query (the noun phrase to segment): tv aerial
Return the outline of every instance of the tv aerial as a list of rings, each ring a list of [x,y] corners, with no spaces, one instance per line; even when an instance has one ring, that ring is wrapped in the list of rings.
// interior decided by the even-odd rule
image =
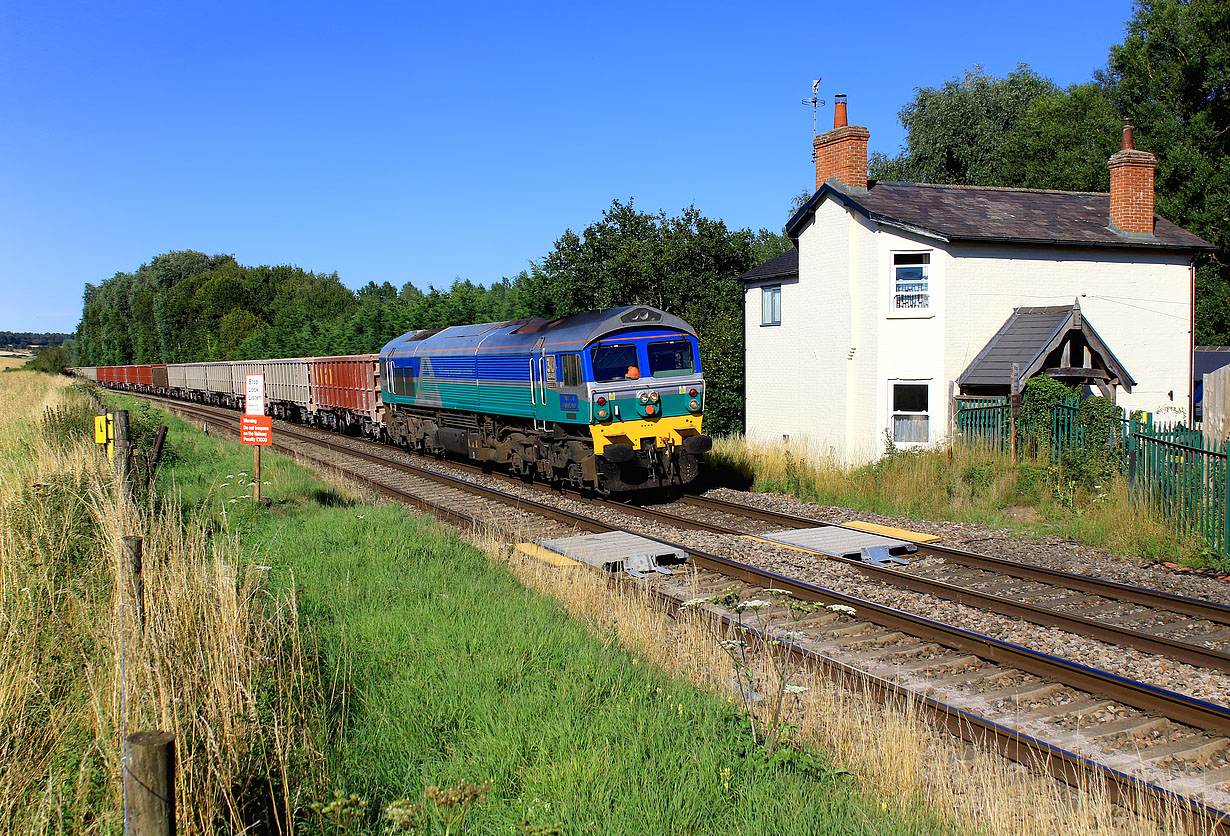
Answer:
[[[825,105],[825,101],[818,98],[818,89],[822,78],[817,78],[812,81],[812,97],[802,100],[802,104],[806,105],[810,104],[813,109],[813,136],[816,136],[817,118],[818,107]]]

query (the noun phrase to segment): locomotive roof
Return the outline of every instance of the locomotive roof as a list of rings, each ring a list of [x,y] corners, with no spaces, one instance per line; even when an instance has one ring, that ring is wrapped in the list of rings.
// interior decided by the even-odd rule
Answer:
[[[529,348],[541,340],[548,345],[559,346],[572,343],[579,347],[604,336],[632,329],[657,328],[694,334],[694,330],[688,323],[676,316],[648,306],[636,305],[577,313],[567,317],[551,320],[536,318],[413,331],[396,338],[384,346],[381,355],[416,354],[425,351],[449,351],[482,348]]]

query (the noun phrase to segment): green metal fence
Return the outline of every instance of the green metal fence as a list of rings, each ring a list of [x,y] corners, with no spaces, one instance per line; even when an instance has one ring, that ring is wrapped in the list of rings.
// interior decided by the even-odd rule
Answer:
[[[956,433],[963,443],[973,446],[986,446],[999,451],[1005,450],[1008,442],[1010,427],[1010,413],[1007,397],[958,397],[956,401]]]
[[[1212,552],[1224,557],[1230,556],[1230,507],[1227,503],[1226,487],[1229,479],[1227,445],[1218,450],[1207,446],[1201,433],[1186,427],[1153,427],[1151,419],[1132,421],[1129,429],[1127,457],[1127,472],[1134,497],[1150,502],[1179,528],[1190,531]]]
[[[1120,417],[1120,432],[1113,442],[1120,452],[1123,470],[1128,477],[1133,501],[1151,503],[1180,529],[1192,532],[1212,553],[1230,558],[1230,504],[1227,500],[1227,486],[1230,482],[1230,441],[1216,450],[1207,445],[1200,429],[1179,424],[1155,423],[1151,414],[1140,418]],[[1011,417],[1006,397],[960,397],[955,400],[955,438],[960,443],[1005,451],[1008,443]],[[1082,448],[1086,440],[1079,422],[1079,399],[1072,399],[1054,407],[1045,425],[1017,426],[1020,447],[1024,451],[1049,449],[1054,456]]]

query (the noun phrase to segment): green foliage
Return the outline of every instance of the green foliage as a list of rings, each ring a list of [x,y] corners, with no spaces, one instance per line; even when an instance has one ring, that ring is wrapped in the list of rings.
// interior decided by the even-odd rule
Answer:
[[[1018,439],[1035,451],[1049,447],[1053,444],[1054,415],[1056,408],[1078,399],[1080,395],[1079,389],[1062,383],[1044,375],[1038,374],[1026,381],[1022,402],[1018,418]]]
[[[73,338],[71,334],[0,331],[0,347],[15,349],[23,349],[36,346],[62,345]]]
[[[60,345],[52,345],[41,348],[29,362],[25,365],[24,369],[44,372],[50,374],[61,374],[70,362],[66,352]]]
[[[950,80],[940,88],[917,88],[915,98],[899,112],[900,120],[908,132],[905,152],[894,160],[879,157],[872,161],[871,176],[877,179],[905,179],[917,182],[990,185],[1005,185],[1006,155],[1003,138],[1019,124],[1036,98],[1059,92],[1053,82],[1036,74],[1024,63],[1002,80],[989,75],[979,65],[966,71],[963,77]]]

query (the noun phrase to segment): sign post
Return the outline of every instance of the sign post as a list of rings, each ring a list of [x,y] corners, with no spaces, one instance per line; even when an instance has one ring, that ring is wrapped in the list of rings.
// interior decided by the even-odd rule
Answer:
[[[241,443],[254,445],[254,501],[259,502],[261,498],[261,480],[260,447],[272,444],[272,418],[263,414],[265,410],[264,385],[264,373],[245,375],[245,413],[241,418]]]

